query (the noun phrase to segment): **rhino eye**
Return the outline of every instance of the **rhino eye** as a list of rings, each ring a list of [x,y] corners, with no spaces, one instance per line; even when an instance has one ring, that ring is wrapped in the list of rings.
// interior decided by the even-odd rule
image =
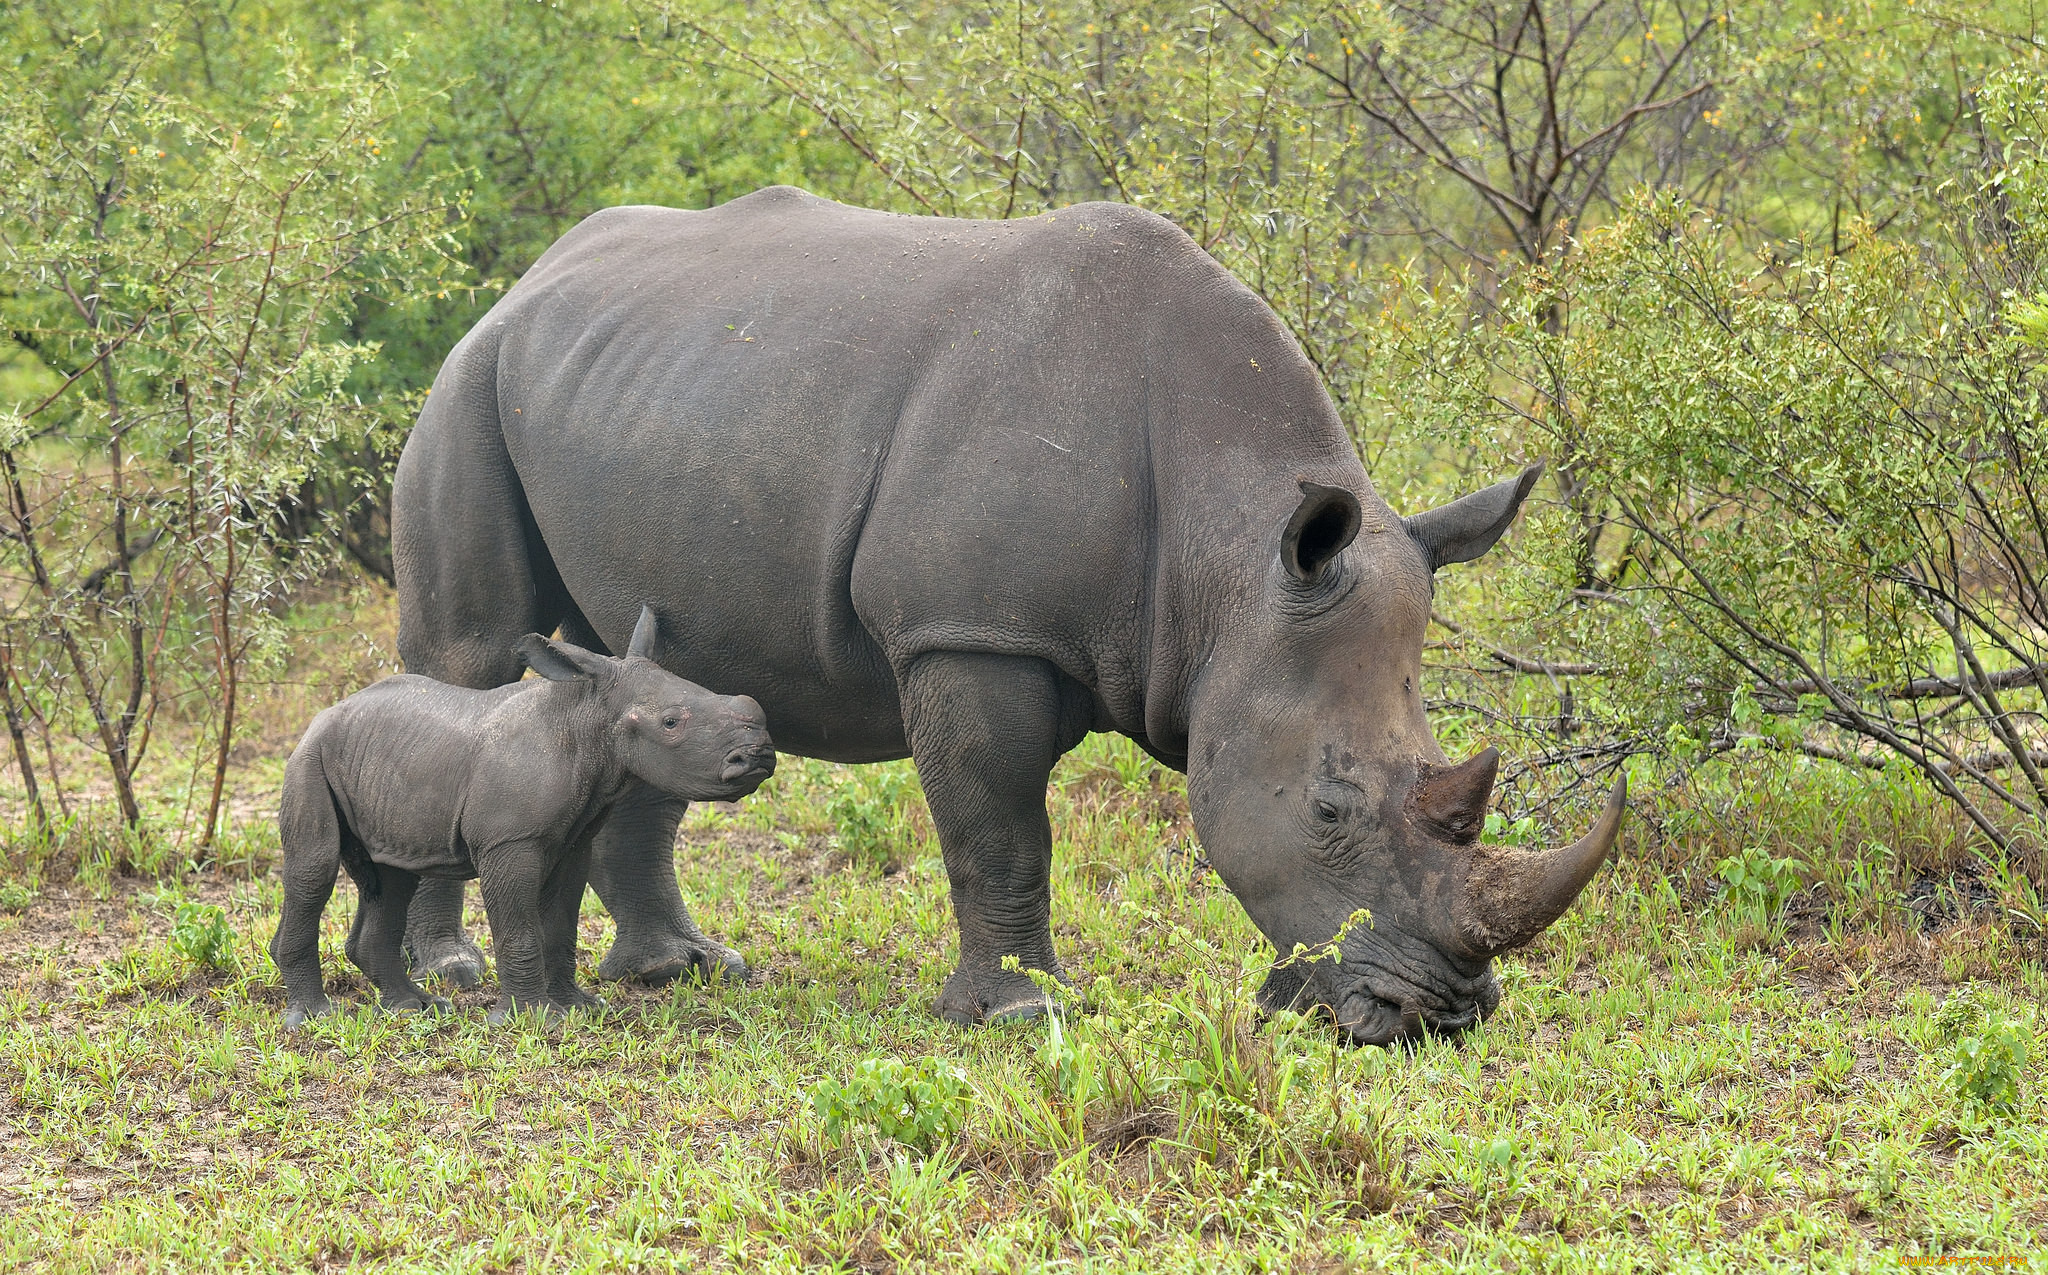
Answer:
[[[678,718],[673,714],[668,714],[662,720],[662,725],[665,730],[674,730],[678,724]]]
[[[1313,807],[1316,817],[1323,822],[1336,822],[1340,816],[1340,812],[1337,806],[1332,802],[1318,798],[1313,801]]]

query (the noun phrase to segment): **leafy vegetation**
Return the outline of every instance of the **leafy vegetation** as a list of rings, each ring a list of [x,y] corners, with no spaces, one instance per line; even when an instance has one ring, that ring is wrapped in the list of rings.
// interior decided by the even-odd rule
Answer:
[[[2031,1256],[2048,1215],[2043,1076],[2037,1050],[2018,1059],[2011,1109],[1979,1104],[1950,1076],[1958,1040],[2013,1022],[2034,1033],[2048,981],[2038,947],[1972,911],[1940,925],[1850,923],[1859,902],[1846,888],[1810,888],[1777,939],[1691,895],[1634,824],[1621,858],[1560,925],[1503,964],[1503,1010],[1469,1037],[1394,1052],[1343,1049],[1308,1019],[1257,1020],[1247,990],[1274,958],[1217,881],[1169,849],[1186,827],[1178,780],[1098,736],[1061,764],[1052,795],[1061,953],[1086,1002],[1058,1021],[964,1033],[932,1019],[927,1006],[952,963],[946,885],[930,835],[908,834],[902,871],[885,877],[851,864],[829,845],[837,768],[791,759],[755,799],[691,813],[678,860],[690,902],[763,973],[754,984],[605,990],[614,1010],[557,1027],[484,1025],[495,988],[459,992],[447,1018],[372,1015],[373,993],[341,956],[349,909],[329,909],[324,959],[342,1011],[290,1039],[277,1029],[281,993],[262,949],[275,923],[279,888],[268,873],[48,884],[25,915],[0,918],[0,1189],[10,1194],[0,1253],[8,1267],[264,1270],[344,1261],[445,1269],[745,1268],[1010,1269],[1066,1262],[1113,1270],[1374,1269],[1892,1269],[1912,1254]],[[963,1078],[962,1120],[921,1155],[875,1128],[819,1115],[820,1090],[868,1101],[918,1071]],[[231,954],[216,970],[195,966],[172,947],[180,904],[221,907]],[[1939,801],[1924,794],[1892,835],[1924,856],[1944,837]],[[593,898],[583,914],[583,960],[594,964],[611,930]],[[1809,809],[1782,822],[1795,838],[1842,812]],[[1741,763],[1758,778],[1782,760],[1761,754]]]
[[[2017,3],[1703,6],[1680,0],[1389,3],[883,5],[857,0],[309,5],[301,0],[9,4],[0,27],[0,698],[10,740],[0,875],[0,1260],[11,1268],[862,1269],[1881,1269],[1933,1255],[2041,1259],[2048,1209],[2038,1008],[2048,987],[2041,421],[2048,340],[2048,66],[2031,10]],[[1075,983],[1050,1021],[963,1034],[927,1015],[953,947],[942,860],[909,765],[842,769],[794,759],[749,803],[693,809],[678,854],[692,907],[763,972],[750,985],[607,990],[611,1014],[486,1030],[487,983],[446,1018],[379,1018],[342,951],[346,908],[325,922],[329,983],[357,1006],[287,1040],[264,943],[276,922],[274,802],[283,757],[311,712],[394,667],[386,495],[402,435],[448,348],[555,237],[594,208],[631,201],[702,207],[776,180],[897,212],[1006,217],[1107,197],[1165,214],[1269,301],[1317,365],[1378,487],[1405,512],[1545,458],[1551,474],[1510,543],[1438,580],[1426,693],[1447,751],[1503,746],[1503,791],[1483,838],[1526,845],[1576,826],[1619,768],[1635,796],[1622,853],[1566,919],[1503,965],[1502,1011],[1462,1041],[1348,1053],[1314,1019],[1254,1013],[1250,991],[1277,959],[1200,857],[1180,781],[1126,742],[1091,737],[1054,775],[1056,941]],[[611,935],[593,898],[583,916],[588,959]]]
[[[910,1065],[895,1057],[867,1058],[856,1065],[846,1082],[821,1081],[814,1093],[814,1105],[826,1138],[838,1141],[848,1130],[862,1126],[928,1155],[938,1144],[957,1135],[966,1119],[971,1102],[968,1080],[951,1064],[929,1057]]]

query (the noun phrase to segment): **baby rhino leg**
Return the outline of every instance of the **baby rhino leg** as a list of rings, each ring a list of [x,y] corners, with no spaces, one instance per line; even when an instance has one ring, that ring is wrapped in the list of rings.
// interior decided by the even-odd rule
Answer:
[[[553,867],[551,854],[536,842],[520,842],[497,846],[477,855],[480,885],[492,933],[495,961],[501,995],[488,1020],[496,1025],[515,1013],[536,1010],[552,1020],[565,1008],[551,1000],[542,897]]]
[[[575,981],[580,911],[588,876],[590,843],[587,838],[569,852],[556,867],[543,891],[541,900],[543,953],[547,974],[547,992],[550,1002],[564,1009],[602,1009],[606,1004],[603,999],[580,988]]]
[[[362,889],[358,909],[347,947],[348,957],[379,990],[381,1010],[448,1010],[449,1002],[426,992],[411,979],[402,950],[407,911],[420,880],[418,874],[386,865],[375,865],[375,882]]]
[[[268,949],[285,982],[288,999],[283,1024],[288,1030],[300,1027],[306,1020],[329,1012],[332,1007],[324,992],[319,953],[320,921],[337,877],[341,860],[341,827],[320,766],[317,745],[302,745],[288,764],[279,818],[282,849],[283,903],[279,927]]]

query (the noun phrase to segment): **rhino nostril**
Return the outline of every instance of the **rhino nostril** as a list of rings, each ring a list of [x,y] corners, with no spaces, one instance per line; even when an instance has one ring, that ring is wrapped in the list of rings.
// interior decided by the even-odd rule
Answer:
[[[746,748],[732,751],[727,755],[721,775],[722,781],[730,782],[752,775],[766,775],[774,773],[775,755],[771,749]]]

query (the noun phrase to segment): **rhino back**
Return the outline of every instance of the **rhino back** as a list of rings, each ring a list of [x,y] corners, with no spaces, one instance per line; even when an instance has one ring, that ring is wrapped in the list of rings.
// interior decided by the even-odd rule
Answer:
[[[299,754],[315,752],[343,822],[376,862],[433,875],[474,875],[469,839],[465,834],[465,807],[476,797],[479,777],[490,783],[508,760],[524,754],[538,773],[545,769],[544,741],[516,740],[519,702],[541,688],[532,681],[483,690],[451,686],[423,677],[399,674],[374,684],[317,715],[290,764],[303,764]],[[511,815],[500,800],[491,803],[498,814]],[[543,785],[528,783],[529,793]]]
[[[665,602],[663,663],[688,678],[761,699],[784,749],[854,761],[905,753],[894,672],[929,649],[1041,655],[1096,692],[1099,724],[1145,735],[1149,684],[1159,677],[1153,591],[1160,586],[1155,436],[1166,421],[1192,451],[1240,455],[1223,468],[1183,455],[1197,500],[1236,499],[1249,459],[1278,493],[1253,505],[1298,497],[1293,453],[1314,453],[1364,479],[1314,376],[1272,314],[1169,222],[1123,205],[1082,205],[1028,221],[982,222],[875,214],[780,187],[704,212],[631,207],[597,214],[562,239],[495,309],[500,429],[538,528],[576,605],[616,650],[652,589]],[[1224,404],[1243,378],[1204,363],[1222,357],[1278,365],[1242,390],[1252,408]],[[1306,411],[1274,400],[1273,383],[1291,374]],[[1265,422],[1264,437],[1238,437],[1251,417]],[[1209,441],[1218,409],[1233,437]]]

